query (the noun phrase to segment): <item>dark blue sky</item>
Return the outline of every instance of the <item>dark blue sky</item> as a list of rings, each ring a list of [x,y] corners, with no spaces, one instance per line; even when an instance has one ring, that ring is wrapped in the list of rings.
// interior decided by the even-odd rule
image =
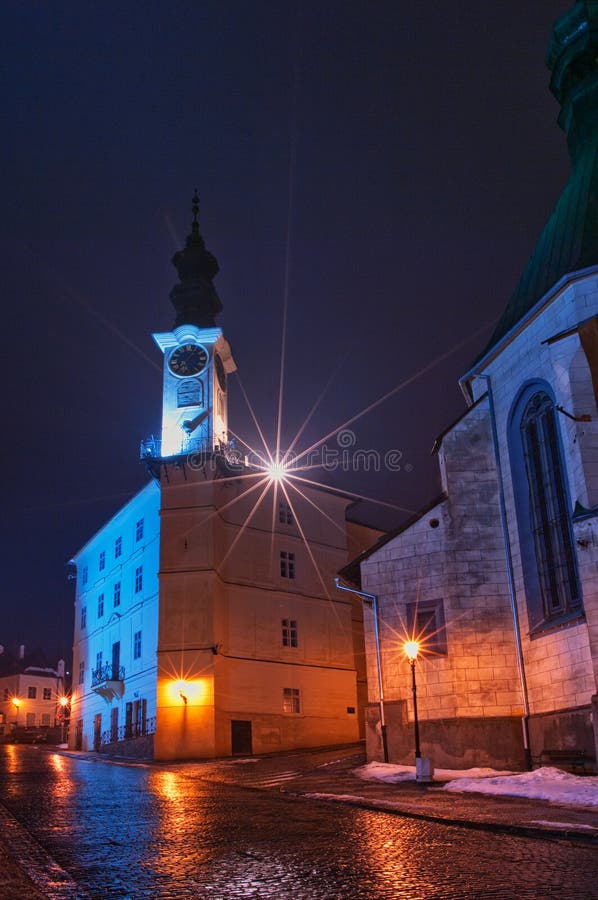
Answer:
[[[42,2],[6,0],[0,11],[4,97],[0,154],[3,201],[0,246],[4,325],[5,425],[3,431],[2,644],[44,645],[51,657],[71,646],[73,592],[65,578],[65,562],[146,479],[138,458],[139,441],[160,428],[161,356],[149,335],[174,323],[168,293],[176,278],[169,260],[188,232],[193,187],[201,193],[201,229],[222,270],[215,281],[225,309],[219,321],[231,343],[246,388],[268,432],[274,432],[286,250],[290,252],[284,435],[287,443],[336,368],[338,373],[306,432],[306,440],[324,433],[465,340],[464,346],[354,426],[357,449],[401,450],[412,471],[344,476],[337,484],[414,510],[437,493],[438,481],[429,453],[434,437],[464,409],[456,381],[483,346],[512,291],[569,170],[543,61],[552,22],[568,5],[554,0],[476,4],[459,0],[429,5],[366,0],[288,2]],[[230,425],[254,439],[239,391],[231,385]],[[290,152],[296,135],[290,243],[287,239]]]

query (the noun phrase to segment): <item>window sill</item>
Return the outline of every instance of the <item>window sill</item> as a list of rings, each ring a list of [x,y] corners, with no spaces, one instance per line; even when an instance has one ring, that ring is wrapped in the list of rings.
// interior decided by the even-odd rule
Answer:
[[[584,610],[576,610],[540,623],[530,630],[528,635],[531,640],[536,639],[550,633],[581,624],[586,621]]]

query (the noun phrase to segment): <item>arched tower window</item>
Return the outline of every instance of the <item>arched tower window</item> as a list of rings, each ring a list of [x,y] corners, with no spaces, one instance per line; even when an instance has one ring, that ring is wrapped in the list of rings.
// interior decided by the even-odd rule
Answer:
[[[196,379],[186,380],[181,382],[177,389],[177,408],[193,406],[203,406],[203,386],[202,382]]]
[[[521,454],[517,454],[512,460],[521,537],[521,545],[531,628],[580,610],[581,599],[572,534],[566,485],[554,402],[545,391],[537,390],[520,403],[519,425]],[[524,467],[525,479],[517,470],[517,456]],[[535,562],[533,577],[529,567],[532,551]]]

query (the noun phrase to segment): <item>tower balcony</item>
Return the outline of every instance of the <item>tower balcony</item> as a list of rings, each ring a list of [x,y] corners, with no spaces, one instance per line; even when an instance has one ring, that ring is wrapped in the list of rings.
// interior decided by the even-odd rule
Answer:
[[[91,687],[93,691],[101,696],[108,702],[117,697],[122,698],[124,691],[125,670],[124,666],[113,666],[110,662],[92,671],[92,676]]]

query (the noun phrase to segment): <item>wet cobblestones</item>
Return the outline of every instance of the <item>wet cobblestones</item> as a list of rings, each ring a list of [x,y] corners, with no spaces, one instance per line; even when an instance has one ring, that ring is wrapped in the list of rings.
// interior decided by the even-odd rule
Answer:
[[[268,791],[251,787],[261,779],[250,763],[243,768],[246,788],[230,782],[241,769],[224,765],[126,766],[66,757],[28,747],[0,748],[0,799],[21,824],[15,850],[25,860],[40,865],[36,882],[51,899],[111,900],[185,900],[189,898],[296,898],[300,900],[374,900],[379,897],[400,900],[476,900],[483,897],[505,900],[560,897],[564,900],[587,900],[598,895],[598,851],[593,847],[479,832],[347,806],[303,800],[280,792],[280,785],[292,785],[297,766],[283,760],[270,768]]]

